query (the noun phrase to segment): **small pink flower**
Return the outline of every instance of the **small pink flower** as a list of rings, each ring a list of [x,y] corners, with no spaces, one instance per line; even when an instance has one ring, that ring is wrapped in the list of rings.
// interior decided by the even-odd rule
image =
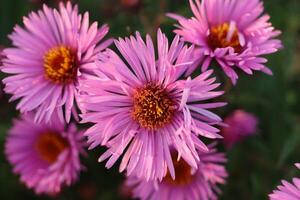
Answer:
[[[225,103],[211,103],[207,101],[223,94],[223,92],[213,90],[220,85],[215,83],[215,78],[208,78],[212,74],[211,70],[204,73],[193,79],[189,78],[182,80],[181,78],[193,62],[193,47],[186,47],[177,36],[170,45],[166,36],[159,29],[157,39],[157,52],[150,37],[146,37],[145,43],[139,33],[129,38],[121,39],[114,42],[122,57],[121,59],[112,49],[101,55],[98,64],[98,76],[82,80],[79,88],[82,93],[80,104],[83,111],[82,119],[84,123],[94,123],[94,126],[87,130],[85,134],[92,148],[102,145],[109,149],[98,159],[102,161],[108,159],[105,167],[110,168],[122,156],[120,171],[126,170],[127,175],[135,175],[147,179],[163,179],[168,169],[174,178],[175,172],[171,159],[169,146],[171,145],[187,163],[196,168],[199,158],[196,149],[208,150],[206,145],[200,140],[200,136],[213,139],[220,138],[214,125],[221,123],[221,118],[207,109],[223,106]]]
[[[230,148],[231,147],[236,143],[256,133],[257,132],[257,128],[258,120],[254,115],[249,113],[242,110],[237,110],[224,119],[224,123],[228,126],[226,126],[221,129],[221,133],[224,138],[224,142],[226,146]]]
[[[234,71],[239,68],[248,74],[252,74],[254,70],[262,71],[268,74],[272,74],[271,70],[264,65],[268,61],[262,56],[276,52],[281,46],[281,41],[273,38],[279,35],[280,31],[275,30],[271,23],[269,22],[270,16],[262,13],[264,10],[263,3],[259,0],[190,0],[190,5],[195,17],[188,19],[181,16],[173,14],[169,14],[169,16],[179,21],[179,27],[174,32],[181,35],[185,41],[195,44],[198,48],[196,53],[202,66],[202,71],[206,71],[214,58],[235,85],[239,75]]]
[[[200,161],[198,163],[198,169],[193,169],[182,159],[178,161],[176,154],[173,158],[176,173],[176,177],[173,180],[169,173],[161,182],[155,181],[149,181],[149,182],[133,177],[128,177],[127,183],[130,187],[134,187],[133,193],[135,198],[138,198],[142,200],[194,200],[198,199],[205,200],[217,200],[217,194],[221,193],[218,184],[225,184],[225,178],[228,176],[225,167],[223,166],[226,161],[225,155],[222,153],[218,153],[214,146],[215,145],[210,145],[210,152],[199,152]]]
[[[45,5],[37,12],[31,12],[28,17],[24,17],[23,20],[25,27],[16,26],[13,33],[9,37],[13,43],[14,47],[5,49],[4,53],[7,58],[3,60],[4,64],[1,70],[9,75],[3,81],[5,85],[5,92],[13,95],[10,101],[21,99],[17,107],[22,113],[32,111],[35,113],[34,122],[49,121],[52,115],[59,115],[60,120],[69,122],[72,112],[76,118],[76,112],[77,86],[79,79],[91,72],[98,53],[108,46],[109,41],[99,44],[108,31],[108,27],[104,26],[99,29],[96,22],[89,26],[89,14],[79,15],[77,6],[73,7],[69,1],[65,6],[62,2],[58,10],[49,8]]]
[[[80,163],[80,154],[84,153],[83,133],[77,131],[74,124],[70,124],[69,128],[65,129],[64,125],[54,118],[52,118],[51,124],[35,124],[33,121],[33,114],[26,114],[20,119],[14,121],[14,124],[6,140],[5,149],[5,153],[9,162],[13,165],[13,172],[19,175],[22,182],[29,188],[34,189],[37,194],[43,194],[54,195],[60,192],[63,186],[69,186],[77,180],[80,172],[83,167]]]
[[[270,200],[299,200],[300,198],[300,179],[298,178],[293,178],[293,183],[290,183],[284,180],[282,181],[282,185],[278,186],[276,191],[275,189],[272,194],[269,195]],[[295,165],[300,169],[300,165],[298,164]]]

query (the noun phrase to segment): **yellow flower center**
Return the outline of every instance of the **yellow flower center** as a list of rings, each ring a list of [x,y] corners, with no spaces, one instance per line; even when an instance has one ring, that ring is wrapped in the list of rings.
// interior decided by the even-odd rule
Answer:
[[[178,162],[176,156],[175,157],[173,153],[172,155],[172,158],[175,171],[175,179],[174,181],[169,172],[168,172],[166,176],[163,180],[165,183],[176,186],[182,186],[190,184],[193,180],[193,176],[191,167],[181,158]]]
[[[69,145],[68,141],[60,135],[56,133],[52,132],[49,132],[41,134],[37,141],[35,145],[36,149],[43,160],[51,164],[55,162],[60,154],[66,149]]]
[[[239,40],[238,31],[236,27],[233,29],[235,29],[229,36],[229,32],[230,26],[228,23],[225,23],[220,25],[212,27],[210,30],[210,33],[208,37],[208,43],[210,47],[214,50],[217,48],[222,48],[231,47],[236,51],[234,52],[239,53],[242,51],[242,47]]]
[[[46,53],[44,57],[44,61],[45,75],[47,79],[59,84],[66,84],[71,82],[74,81],[77,75],[77,61],[75,53],[69,48],[64,46],[59,46],[51,49]]]
[[[171,122],[175,112],[176,108],[175,102],[171,98],[166,90],[160,86],[150,83],[143,88],[137,90],[133,98],[133,104],[134,102],[133,110],[132,114],[134,119],[139,123],[141,127],[148,129],[154,130],[162,127]]]

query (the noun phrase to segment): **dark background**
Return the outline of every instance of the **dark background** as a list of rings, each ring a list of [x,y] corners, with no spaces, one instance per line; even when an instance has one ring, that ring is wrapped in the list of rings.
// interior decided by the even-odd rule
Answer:
[[[260,73],[250,76],[241,73],[237,86],[230,89],[225,97],[229,104],[226,108],[217,111],[223,117],[235,109],[244,109],[256,115],[260,121],[258,134],[227,151],[228,159],[227,168],[230,174],[227,185],[222,186],[223,193],[220,197],[221,200],[260,200],[267,199],[267,195],[280,183],[280,179],[286,179],[290,181],[293,176],[300,176],[300,172],[292,165],[296,162],[300,162],[300,19],[300,0],[264,0],[266,12],[270,14],[273,25],[284,32],[280,37],[283,41],[284,47],[281,51],[268,57],[268,66],[274,71],[274,76],[270,76]],[[91,21],[97,20],[100,24],[108,23],[111,28],[110,37],[128,36],[138,30],[143,34],[148,33],[155,35],[156,30],[159,26],[167,33],[170,39],[173,37],[172,30],[175,22],[165,17],[165,12],[176,12],[186,16],[191,16],[188,0],[144,0],[142,4],[128,8],[118,0],[78,0],[81,12],[89,11]],[[102,150],[89,151],[89,157],[83,159],[83,163],[87,166],[88,170],[82,173],[80,181],[70,188],[66,188],[62,194],[54,199],[111,200],[121,199],[119,192],[122,175],[118,174],[118,164],[111,170],[106,170],[102,163],[97,163],[97,158]],[[7,162],[3,153],[3,145],[6,133],[11,125],[12,118],[18,116],[14,103],[8,103],[8,96],[0,94],[0,198],[7,200],[38,199],[48,199],[44,197],[37,197],[31,190],[27,190],[18,180],[18,176],[12,174],[11,167]],[[29,11],[39,9],[43,2],[56,7],[58,1],[20,0],[0,0],[0,44],[5,47],[10,45],[6,35],[11,33],[15,24],[21,24],[23,15],[27,15]]]

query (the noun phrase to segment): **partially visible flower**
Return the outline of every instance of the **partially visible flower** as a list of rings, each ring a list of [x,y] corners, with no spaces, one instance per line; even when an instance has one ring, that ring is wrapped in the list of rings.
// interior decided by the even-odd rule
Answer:
[[[133,194],[134,192],[134,197],[144,200],[194,200],[198,199],[205,200],[217,200],[217,195],[221,192],[217,184],[225,184],[225,180],[228,175],[224,166],[226,159],[224,153],[218,153],[214,146],[215,145],[210,145],[210,149],[209,152],[199,152],[200,161],[198,163],[198,169],[193,169],[183,160],[177,160],[177,154],[173,155],[173,162],[175,167],[176,175],[175,180],[168,174],[161,182],[155,181],[146,181],[132,177],[128,177],[127,185],[134,187]]]
[[[242,110],[236,110],[224,119],[224,123],[228,126],[224,126],[221,130],[221,134],[224,138],[224,142],[226,146],[230,148],[231,147],[236,143],[256,133],[257,131],[257,127],[258,121],[257,117],[250,113],[246,112]]]
[[[300,198],[300,179],[298,178],[293,178],[293,183],[290,183],[284,180],[282,181],[282,185],[278,186],[276,191],[275,189],[272,194],[269,195],[270,200],[299,200]],[[300,169],[300,165],[298,164],[295,165]]]
[[[80,104],[83,111],[82,119],[84,123],[89,122],[96,124],[85,132],[92,149],[101,144],[109,149],[98,160],[102,161],[108,159],[105,167],[110,168],[122,156],[120,171],[126,170],[127,175],[135,175],[148,180],[157,178],[161,180],[169,170],[173,178],[175,174],[174,167],[171,161],[169,145],[173,147],[188,164],[196,168],[199,159],[196,149],[207,150],[206,145],[200,140],[200,136],[213,139],[220,138],[218,129],[213,126],[221,123],[221,118],[207,109],[223,106],[225,103],[211,103],[207,101],[224,93],[219,91],[213,91],[220,85],[215,83],[215,78],[209,78],[213,71],[205,72],[194,79],[188,78],[184,80],[181,79],[189,67],[194,64],[192,55],[194,47],[186,47],[177,35],[169,47],[168,38],[159,30],[157,37],[157,54],[150,36],[146,37],[145,43],[139,33],[129,38],[120,39],[114,43],[122,55],[122,59],[114,52],[108,49],[105,54],[101,54],[98,64],[98,77],[91,77],[82,81],[79,88],[82,93]]]
[[[206,71],[214,58],[235,85],[239,75],[234,71],[239,68],[248,74],[252,74],[254,70],[262,71],[268,74],[272,74],[271,70],[264,65],[268,60],[261,56],[273,53],[282,47],[281,41],[273,38],[279,35],[282,32],[275,30],[269,21],[270,16],[263,13],[264,9],[263,4],[260,0],[201,0],[190,0],[190,6],[195,16],[189,19],[183,17],[175,14],[169,14],[169,16],[179,21],[179,28],[174,32],[182,36],[185,41],[195,44],[198,48],[197,53],[202,66],[202,71]]]
[[[45,4],[42,10],[30,13],[28,17],[24,17],[25,29],[17,25],[14,29],[14,32],[8,37],[12,40],[14,47],[5,49],[4,54],[8,57],[3,60],[4,64],[1,70],[10,75],[2,81],[6,84],[5,92],[13,95],[10,101],[21,99],[16,108],[23,112],[35,111],[34,122],[39,122],[44,121],[48,122],[53,115],[59,115],[60,120],[69,122],[72,112],[76,118],[76,105],[77,91],[76,87],[80,78],[92,72],[96,55],[109,45],[109,40],[100,44],[101,41],[108,31],[108,27],[104,26],[99,29],[96,22],[89,26],[89,14],[79,15],[77,6],[73,7],[69,1],[66,5],[60,3],[59,10],[48,8]]]
[[[7,137],[5,145],[5,153],[9,162],[13,165],[13,172],[19,175],[22,182],[29,188],[34,189],[37,194],[43,194],[54,195],[60,192],[63,186],[68,186],[75,182],[78,178],[79,174],[83,167],[80,162],[80,154],[85,154],[84,150],[83,133],[76,130],[76,126],[72,123],[66,130],[63,124],[56,120],[51,121],[51,125],[41,124],[35,124],[32,119],[33,118],[32,114],[27,114],[22,116],[22,118],[14,121],[14,124]]]

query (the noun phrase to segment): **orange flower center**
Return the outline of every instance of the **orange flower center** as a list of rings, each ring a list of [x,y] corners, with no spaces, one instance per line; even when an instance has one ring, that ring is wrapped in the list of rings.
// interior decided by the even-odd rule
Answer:
[[[217,48],[222,48],[231,47],[236,51],[234,52],[239,53],[242,51],[242,47],[239,41],[238,31],[236,27],[235,27],[233,32],[231,33],[229,32],[230,26],[228,23],[225,23],[220,25],[212,27],[210,30],[210,33],[208,37],[208,43],[210,47],[214,50]]]
[[[175,175],[175,179],[174,181],[169,172],[168,172],[166,176],[163,180],[165,183],[176,186],[182,186],[190,184],[193,180],[193,176],[191,167],[181,158],[178,162],[174,155],[172,155],[173,165],[174,163]]]
[[[70,48],[63,46],[59,46],[51,49],[46,53],[44,57],[44,61],[45,75],[47,79],[52,81],[56,83],[65,84],[74,81],[77,75],[77,68],[78,68],[76,59],[76,55],[72,51]]]
[[[133,98],[133,102],[134,104],[132,113],[133,117],[143,128],[150,129],[154,130],[162,127],[171,122],[174,115],[176,109],[175,102],[170,98],[169,94],[165,89],[160,86],[155,85],[150,83],[143,88],[137,90]]]
[[[69,146],[68,141],[60,135],[56,133],[50,132],[46,132],[48,133],[41,134],[36,143],[35,146],[41,158],[51,164],[55,162],[60,154]]]

